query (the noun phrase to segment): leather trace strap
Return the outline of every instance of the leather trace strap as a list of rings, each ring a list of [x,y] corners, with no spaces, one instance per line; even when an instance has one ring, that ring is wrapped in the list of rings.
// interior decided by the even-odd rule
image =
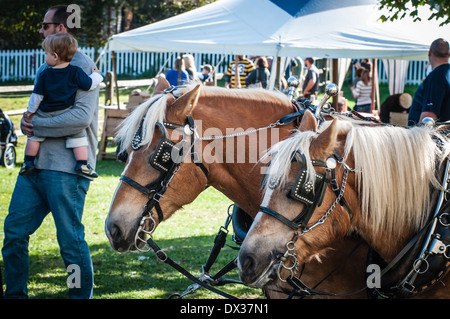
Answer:
[[[231,299],[237,299],[237,298],[213,287],[202,281],[190,273],[174,261],[156,244],[154,240],[150,237],[147,241],[148,245],[152,248],[156,255],[159,260],[169,265],[194,282],[199,285],[226,298]]]

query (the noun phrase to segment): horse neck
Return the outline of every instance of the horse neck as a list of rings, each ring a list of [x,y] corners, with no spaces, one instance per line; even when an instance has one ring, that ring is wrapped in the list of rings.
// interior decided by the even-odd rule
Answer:
[[[209,171],[208,184],[219,190],[254,218],[258,211],[262,196],[260,183],[262,176],[261,170],[265,164],[259,162],[260,156],[274,144],[290,135],[290,131],[295,127],[292,123],[283,127],[278,127],[265,130],[244,137],[234,138],[230,137],[219,140],[203,142],[203,156],[211,154],[211,146],[216,143],[215,155],[221,151],[223,155],[222,160],[212,162],[207,165]],[[285,115],[294,112],[293,107],[288,104],[260,103],[256,106],[251,104],[244,104],[238,99],[230,99],[227,104],[219,101],[215,104],[209,97],[207,101],[200,100],[193,113],[193,119],[202,121],[202,136],[210,136],[222,132],[223,135],[264,127],[275,122]],[[245,149],[245,159],[237,158]],[[231,159],[226,157],[231,153],[230,145],[234,155]]]
[[[361,236],[386,262],[390,262],[400,251],[404,247],[408,240],[411,236],[411,232],[403,230],[399,230],[399,232],[395,238],[392,235],[388,236],[381,232],[376,232],[372,229],[370,225],[365,224],[358,227],[359,230],[357,231]]]

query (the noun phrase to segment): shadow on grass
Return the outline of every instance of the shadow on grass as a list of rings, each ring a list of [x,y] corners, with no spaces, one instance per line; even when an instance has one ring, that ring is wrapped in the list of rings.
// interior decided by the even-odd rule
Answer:
[[[90,249],[94,267],[94,299],[167,299],[171,294],[183,292],[192,282],[170,266],[158,260],[152,250],[146,253],[138,252],[119,253],[113,250],[108,243],[90,245]],[[67,289],[66,284],[67,276],[64,272],[63,263],[59,253],[39,252],[41,253],[30,256],[30,277],[29,293],[31,298],[51,299],[56,298],[67,298]],[[168,256],[198,278],[201,273],[202,265],[206,264],[215,236],[201,236],[197,237],[155,240]],[[239,284],[232,284],[218,288],[223,291],[236,296],[246,296],[246,298],[258,298],[262,296],[261,291],[252,289]],[[238,255],[237,251],[225,246],[211,269],[212,276]],[[185,297],[189,299],[213,299],[222,297],[205,289],[200,289],[195,294]],[[238,279],[238,272],[236,268],[225,276],[227,278]]]

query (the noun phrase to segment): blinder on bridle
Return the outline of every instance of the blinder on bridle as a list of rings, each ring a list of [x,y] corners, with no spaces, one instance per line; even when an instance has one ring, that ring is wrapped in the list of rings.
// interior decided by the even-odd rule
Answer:
[[[333,156],[328,158],[325,162],[320,160],[311,160],[313,167],[325,167],[325,175],[317,173],[314,169],[315,178],[313,184],[308,178],[305,155],[298,150],[292,155],[292,159],[303,164],[296,178],[293,186],[287,195],[291,199],[296,200],[304,204],[304,209],[291,221],[279,213],[267,207],[261,206],[260,211],[274,217],[289,227],[297,233],[299,229],[302,229],[302,233],[306,232],[310,229],[307,226],[316,208],[321,206],[329,183],[334,193],[335,193],[339,203],[346,208],[351,219],[352,214],[348,205],[344,198],[342,193],[336,180],[336,174],[335,169],[338,162],[344,165],[346,171],[348,168],[343,159],[337,151],[334,152]],[[278,185],[272,185],[274,189]]]
[[[165,132],[165,126],[161,123],[157,122],[156,125],[161,131],[161,137],[155,150],[150,156],[149,163],[151,166],[160,172],[159,177],[155,180],[146,185],[142,185],[130,178],[124,175],[121,176],[120,179],[147,196],[149,199],[146,205],[143,213],[143,217],[150,215],[150,210],[155,207],[160,222],[164,219],[162,211],[159,204],[159,200],[163,195],[170,181],[176,173],[181,163],[178,159],[182,158],[183,148],[167,138]],[[133,150],[138,150],[142,145],[140,144],[142,140],[142,121],[141,125],[138,129],[132,142],[132,146]]]
[[[164,125],[158,122],[156,125],[161,131],[162,135],[158,144],[155,150],[152,154],[150,158],[150,165],[159,171],[164,174],[170,171],[174,165],[181,163],[182,158],[184,145],[183,141],[177,144],[166,137]]]
[[[260,210],[265,213],[274,217],[288,226],[295,231],[299,229],[305,229],[316,208],[321,206],[326,191],[327,185],[337,183],[335,179],[335,174],[336,160],[331,156],[326,162],[319,160],[312,160],[313,166],[321,167],[325,167],[325,174],[323,175],[318,173],[314,170],[315,177],[312,182],[308,177],[305,154],[298,150],[292,156],[293,160],[303,164],[296,178],[293,186],[287,196],[304,204],[305,206],[301,213],[291,221],[277,212],[267,207],[261,206]],[[277,183],[268,186],[274,189],[277,185]]]
[[[320,207],[323,200],[327,184],[330,178],[330,171],[336,167],[336,163],[334,159],[330,157],[329,162],[327,162],[312,160],[313,166],[325,167],[326,169],[325,176],[314,171],[315,178],[313,182],[308,180],[308,174],[306,166],[306,159],[303,153],[297,150],[294,158],[301,158],[302,167],[296,178],[293,186],[289,194],[290,198],[297,200],[307,205],[313,205]]]

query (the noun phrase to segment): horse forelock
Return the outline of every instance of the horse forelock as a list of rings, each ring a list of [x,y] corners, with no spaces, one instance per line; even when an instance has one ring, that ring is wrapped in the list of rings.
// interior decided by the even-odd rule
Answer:
[[[315,175],[310,173],[313,169],[312,162],[310,157],[309,150],[312,141],[317,135],[317,133],[313,131],[309,131],[303,132],[297,131],[288,138],[272,146],[261,159],[262,162],[267,161],[268,158],[271,158],[270,164],[267,168],[266,173],[265,184],[264,186],[266,190],[270,183],[267,182],[275,178],[278,182],[279,186],[283,186],[288,181],[293,157],[297,151],[301,151],[304,154],[308,173],[308,180],[314,181]]]

